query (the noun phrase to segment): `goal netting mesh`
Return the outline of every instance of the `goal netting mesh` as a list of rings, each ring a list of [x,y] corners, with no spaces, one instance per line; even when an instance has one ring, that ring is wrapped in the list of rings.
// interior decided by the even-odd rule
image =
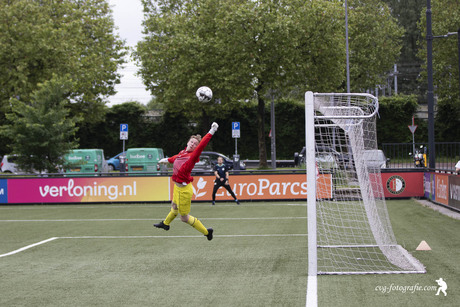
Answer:
[[[425,273],[425,267],[401,246],[397,244],[390,222],[385,201],[380,170],[385,161],[381,161],[377,148],[376,119],[378,108],[378,101],[374,96],[366,94],[316,94],[311,95],[313,102],[314,114],[305,114],[313,119],[314,127],[313,132],[307,130],[307,170],[332,175],[332,186],[320,186],[329,182],[315,180],[316,190],[332,189],[332,199],[308,199],[308,206],[316,205],[317,274]],[[308,143],[308,137],[314,137],[314,161]],[[312,185],[309,177],[308,188]],[[309,211],[308,219],[312,218]]]

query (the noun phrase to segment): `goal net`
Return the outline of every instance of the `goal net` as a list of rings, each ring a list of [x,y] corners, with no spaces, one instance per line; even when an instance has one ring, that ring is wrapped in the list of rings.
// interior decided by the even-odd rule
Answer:
[[[309,274],[346,274],[425,273],[425,267],[397,243],[390,222],[386,206],[380,171],[386,161],[380,159],[380,153],[377,149],[376,120],[378,109],[378,101],[374,96],[367,94],[323,94],[306,92],[306,152],[308,199]],[[322,182],[316,180],[316,172],[332,176],[332,199],[316,198],[316,191],[330,188],[321,186]]]

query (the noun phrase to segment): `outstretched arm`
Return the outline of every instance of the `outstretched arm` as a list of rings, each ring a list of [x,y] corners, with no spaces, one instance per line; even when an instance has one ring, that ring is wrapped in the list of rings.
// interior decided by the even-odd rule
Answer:
[[[199,157],[204,149],[207,145],[218,128],[219,127],[217,123],[213,122],[209,131],[208,134],[205,135],[199,144],[193,152],[191,158],[194,162],[194,163],[198,162],[199,158]]]

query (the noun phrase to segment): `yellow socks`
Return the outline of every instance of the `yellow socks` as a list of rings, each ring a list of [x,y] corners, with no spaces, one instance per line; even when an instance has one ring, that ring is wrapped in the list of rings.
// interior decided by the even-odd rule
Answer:
[[[176,218],[178,214],[178,210],[174,210],[172,207],[171,210],[165,219],[164,222],[165,225],[170,225],[171,222]]]
[[[205,235],[208,235],[208,231],[200,221],[196,218],[190,215],[188,220],[187,223]],[[165,219],[164,222],[165,225],[170,225],[171,222],[176,218],[178,214],[178,210],[174,210],[172,207],[169,213]]]
[[[202,234],[207,235],[208,235],[208,231],[200,221],[196,218],[190,215],[189,214],[189,219],[187,223],[202,233]]]

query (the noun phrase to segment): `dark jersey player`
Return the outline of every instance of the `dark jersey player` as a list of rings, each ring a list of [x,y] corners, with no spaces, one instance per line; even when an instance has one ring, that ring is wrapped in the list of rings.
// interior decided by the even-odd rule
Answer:
[[[237,198],[231,188],[229,182],[229,178],[228,167],[224,162],[223,158],[218,156],[217,163],[214,168],[214,173],[216,177],[215,181],[214,182],[214,186],[212,196],[212,205],[215,205],[215,199],[216,193],[219,188],[223,186],[230,194],[238,205],[240,204]]]

